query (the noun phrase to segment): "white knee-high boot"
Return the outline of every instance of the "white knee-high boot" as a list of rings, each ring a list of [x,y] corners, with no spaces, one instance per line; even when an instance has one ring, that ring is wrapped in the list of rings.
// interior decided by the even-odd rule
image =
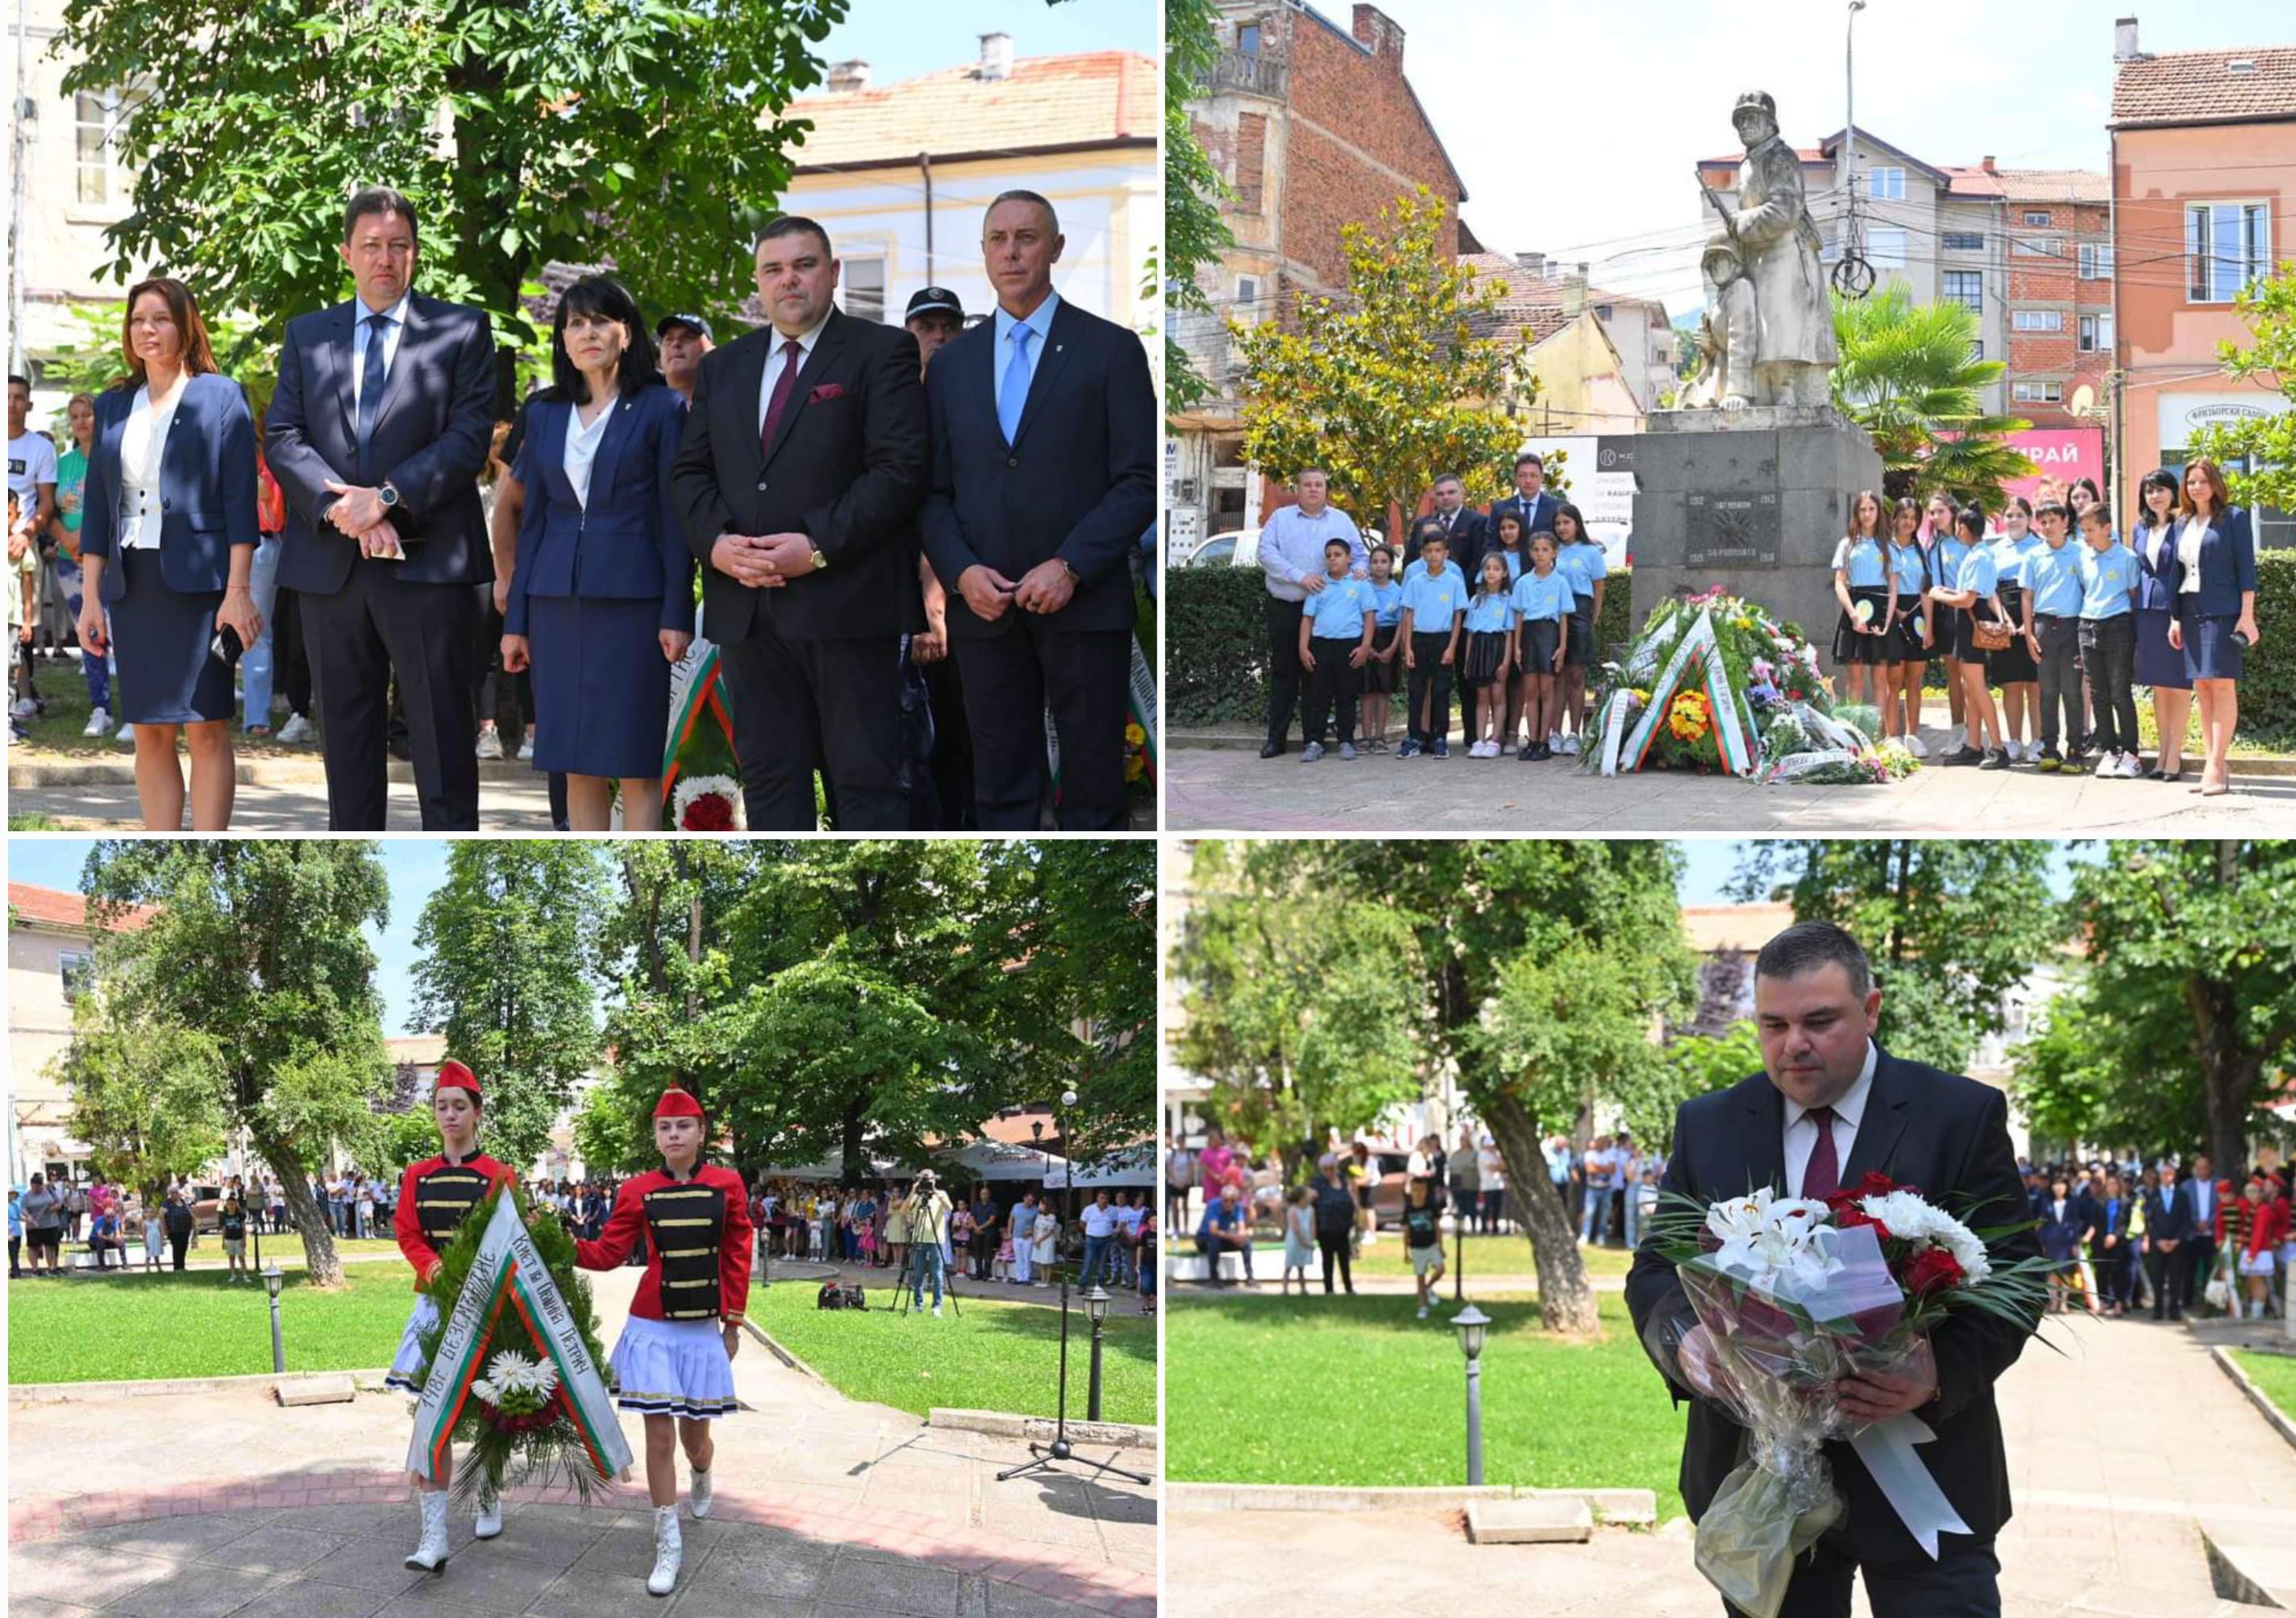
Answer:
[[[442,1571],[448,1558],[447,1538],[447,1494],[443,1491],[422,1492],[420,1496],[421,1519],[421,1535],[417,1548],[406,1558],[405,1566],[437,1573]]]
[[[676,1507],[673,1505],[655,1508],[654,1512],[657,1550],[656,1560],[647,1584],[650,1594],[662,1596],[671,1593],[675,1588],[682,1560],[682,1539]]]
[[[503,1530],[503,1503],[498,1492],[481,1487],[474,1528],[475,1538],[482,1540],[498,1537]]]
[[[705,1469],[693,1469],[691,1474],[690,1507],[693,1515],[697,1519],[707,1519],[713,1506],[713,1487],[711,1472]]]

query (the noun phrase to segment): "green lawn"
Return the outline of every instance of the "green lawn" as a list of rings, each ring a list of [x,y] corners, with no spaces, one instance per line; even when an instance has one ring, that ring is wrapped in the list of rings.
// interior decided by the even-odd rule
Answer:
[[[267,1302],[261,1285],[229,1281],[222,1270],[119,1278],[25,1279],[8,1287],[8,1368],[11,1384],[145,1379],[266,1373],[272,1369]],[[321,1292],[293,1273],[282,1289],[281,1314],[287,1368],[292,1372],[385,1367],[393,1358],[414,1299],[409,1273],[398,1266],[348,1266],[343,1288]]]
[[[1173,1480],[1332,1485],[1435,1485],[1464,1483],[1464,1364],[1446,1308],[1422,1323],[1409,1297],[1201,1299],[1176,1299],[1167,1313],[1167,1475]],[[1487,1483],[1549,1487],[1647,1487],[1656,1491],[1661,1519],[1683,1511],[1676,1481],[1685,1423],[1634,1336],[1621,1296],[1599,1298],[1605,1340],[1587,1345],[1552,1343],[1543,1336],[1536,1302],[1478,1300],[1495,1322],[1484,1353],[1482,1382]]]
[[[1058,1309],[964,1296],[962,1315],[900,1314],[892,1291],[871,1289],[871,1308],[862,1311],[819,1311],[811,1285],[780,1284],[750,1293],[750,1318],[843,1393],[923,1416],[934,1406],[1053,1416],[1055,1405],[1061,1315]],[[1156,1419],[1155,1321],[1116,1317],[1107,1323],[1103,1356],[1103,1417],[1112,1421],[1150,1425]],[[1083,1417],[1088,1384],[1090,1327],[1080,1304],[1070,1310],[1069,1412]]]
[[[2231,1353],[2247,1376],[2284,1416],[2296,1422],[2296,1356],[2247,1350],[2234,1349]]]

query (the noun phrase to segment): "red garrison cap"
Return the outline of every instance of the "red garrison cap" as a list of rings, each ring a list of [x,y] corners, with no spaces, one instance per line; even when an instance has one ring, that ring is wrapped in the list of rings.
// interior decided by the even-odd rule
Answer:
[[[652,1114],[656,1119],[666,1117],[693,1117],[698,1119],[704,1117],[703,1110],[697,1099],[683,1088],[672,1087],[664,1091]]]
[[[434,1091],[448,1088],[461,1088],[469,1093],[474,1105],[482,1106],[483,1103],[480,1086],[472,1070],[459,1061],[449,1059],[442,1063],[434,1087]]]

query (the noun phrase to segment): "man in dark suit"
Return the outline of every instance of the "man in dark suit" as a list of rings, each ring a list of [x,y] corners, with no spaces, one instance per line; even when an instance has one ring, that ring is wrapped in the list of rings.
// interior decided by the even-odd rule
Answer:
[[[1498,518],[1510,513],[1524,518],[1523,534],[1526,544],[1531,536],[1541,531],[1553,532],[1560,503],[1554,495],[1543,490],[1544,468],[1542,456],[1528,450],[1518,456],[1513,469],[1517,493],[1494,503],[1488,520],[1495,533]]]
[[[2162,1165],[2158,1188],[2145,1194],[2143,1200],[2145,1225],[2144,1263],[2147,1283],[2152,1295],[2152,1319],[2161,1320],[2165,1306],[2167,1320],[2180,1321],[2183,1318],[2185,1276],[2180,1251],[2193,1233],[2192,1201],[2183,1194],[2175,1168]]]
[[[2215,1179],[2211,1159],[2205,1153],[2195,1156],[2183,1186],[2190,1216],[2190,1233],[2178,1255],[2181,1261],[2180,1300],[2185,1308],[2192,1308],[2206,1285],[2216,1258],[2226,1188]]]
[[[1063,830],[1115,830],[1125,826],[1124,739],[1135,610],[1129,554],[1155,510],[1156,406],[1144,348],[1136,334],[1061,299],[1052,289],[1052,269],[1065,245],[1051,203],[1033,193],[1012,191],[994,200],[984,222],[983,251],[998,309],[939,355],[926,381],[933,425],[934,472],[923,522],[925,552],[950,595],[947,617],[972,736],[979,825],[984,830],[1037,830],[1047,782],[1043,714],[1049,702],[1060,752],[1059,824]]]
[[[477,476],[488,459],[494,423],[495,372],[491,323],[485,311],[426,298],[410,291],[418,255],[417,222],[408,200],[388,188],[367,188],[348,201],[342,253],[358,289],[352,301],[289,322],[280,358],[277,388],[265,418],[268,462],[289,505],[278,583],[297,592],[311,658],[324,746],[331,830],[382,831],[388,803],[386,736],[394,677],[404,705],[423,830],[477,830],[478,788],[473,693],[479,591],[493,576]]]
[[[1877,1170],[1949,1206],[1976,1228],[2022,1219],[2026,1211],[2000,1090],[1882,1053],[1873,1040],[1881,1001],[1863,951],[1841,928],[1815,921],[1791,927],[1767,943],[1756,961],[1755,1006],[1767,1072],[1680,1107],[1665,1187],[1706,1203],[1770,1185],[1806,1197],[1824,1195]],[[1918,1456],[1972,1533],[1943,1535],[1934,1561],[1915,1541],[1847,1442],[1828,1442],[1825,1452],[1848,1513],[1797,1567],[1781,1613],[1796,1618],[1849,1614],[1852,1572],[1862,1567],[1875,1618],[1999,1613],[1993,1540],[2012,1512],[1993,1384],[2021,1353],[2027,1332],[1973,1309],[1955,1312],[1938,1326],[1905,1376],[1868,1372],[1840,1384],[1843,1411],[1870,1420],[1912,1412],[1937,1434]],[[1671,1265],[1646,1241],[1628,1279],[1628,1302],[1637,1332],[1677,1403],[1691,1404],[1679,1485],[1693,1520],[1702,1516],[1725,1477],[1740,1462],[1745,1433],[1718,1398],[1726,1375]],[[2038,1244],[2030,1228],[1990,1244],[1997,1266],[2038,1255]]]
[[[817,825],[813,780],[816,756],[834,782],[840,830],[897,830],[909,825],[909,779],[901,709],[900,636],[922,628],[914,523],[931,455],[916,340],[905,330],[849,316],[832,306],[840,268],[824,229],[811,219],[788,215],[769,222],[756,242],[756,283],[770,322],[704,357],[673,480],[673,497],[692,547],[705,564],[702,632],[718,645],[751,830],[810,831]]]
[[[1490,542],[1491,530],[1484,515],[1465,506],[1462,480],[1456,474],[1446,474],[1437,479],[1431,489],[1434,510],[1412,522],[1406,546],[1405,565],[1416,559],[1427,536],[1439,533],[1446,538],[1449,560],[1462,568],[1472,595],[1478,587],[1481,554]]]

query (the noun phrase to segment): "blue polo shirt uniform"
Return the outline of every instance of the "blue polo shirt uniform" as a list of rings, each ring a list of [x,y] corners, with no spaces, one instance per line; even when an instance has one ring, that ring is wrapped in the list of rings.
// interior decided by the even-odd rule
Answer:
[[[2036,616],[2078,617],[2082,603],[2083,580],[2080,556],[2069,540],[2063,546],[2052,548],[2046,542],[2025,560],[2026,583],[2032,593],[2031,613]]]
[[[2135,552],[2116,544],[2101,552],[2084,546],[2080,559],[2082,597],[2079,616],[2086,620],[2100,620],[2130,613],[2139,579],[2139,563]]]
[[[1485,594],[1477,595],[1469,607],[1464,627],[1470,633],[1505,633],[1514,626],[1514,614],[1511,595],[1505,594]]]
[[[1889,586],[1888,564],[1880,540],[1863,536],[1845,538],[1838,545],[1833,562],[1833,570],[1847,573],[1846,582],[1849,588],[1882,589]]]
[[[1324,590],[1308,595],[1303,604],[1303,614],[1312,622],[1311,639],[1358,642],[1362,639],[1364,615],[1376,612],[1368,582],[1353,579],[1332,579],[1327,577]]]
[[[1383,585],[1363,581],[1374,604],[1376,627],[1382,628],[1394,628],[1398,624],[1402,608],[1403,587],[1391,579]]]
[[[1465,611],[1470,602],[1460,570],[1447,562],[1439,578],[1423,571],[1402,586],[1402,604],[1414,618],[1415,633],[1450,633],[1454,612]]]
[[[1558,566],[1544,576],[1533,571],[1523,574],[1515,583],[1512,602],[1521,622],[1567,619],[1570,613],[1575,594],[1572,585]]]
[[[1575,598],[1584,600],[1593,597],[1595,582],[1607,577],[1607,555],[1600,543],[1589,541],[1562,546],[1558,548],[1555,567],[1570,580]]]

